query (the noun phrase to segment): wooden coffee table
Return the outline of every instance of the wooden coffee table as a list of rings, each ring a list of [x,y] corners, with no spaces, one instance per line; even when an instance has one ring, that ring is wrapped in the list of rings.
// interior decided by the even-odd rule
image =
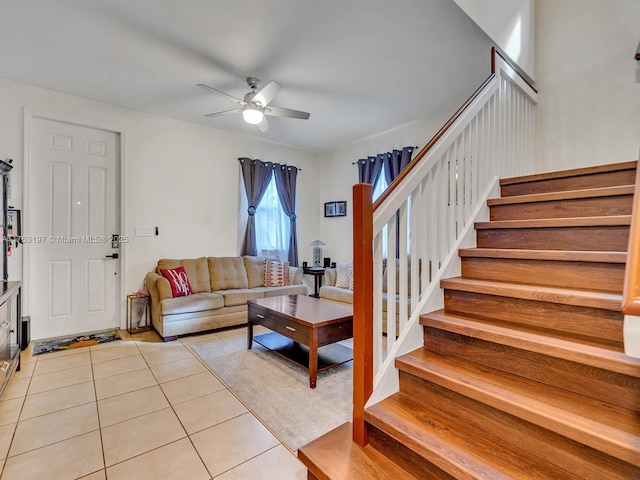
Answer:
[[[248,343],[247,348],[251,349],[253,341],[308,369],[310,388],[316,388],[317,373],[349,361],[353,359],[353,350],[335,343],[353,337],[353,308],[336,302],[300,295],[287,295],[248,301]],[[261,325],[273,331],[253,337],[253,325]]]

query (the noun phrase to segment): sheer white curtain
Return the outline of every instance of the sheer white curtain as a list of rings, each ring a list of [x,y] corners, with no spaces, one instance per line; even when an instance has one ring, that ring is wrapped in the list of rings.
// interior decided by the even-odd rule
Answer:
[[[282,208],[276,189],[275,177],[272,176],[266,191],[261,201],[256,210],[255,218],[256,226],[256,244],[258,254],[272,260],[283,262],[288,261],[288,256],[289,230],[291,222],[288,216],[286,216]]]
[[[383,171],[381,171],[375,187],[372,192],[372,200],[374,201],[387,189],[388,185],[386,178]],[[387,238],[387,226],[383,227],[382,244],[382,252],[383,258],[387,258],[387,247],[388,243]]]

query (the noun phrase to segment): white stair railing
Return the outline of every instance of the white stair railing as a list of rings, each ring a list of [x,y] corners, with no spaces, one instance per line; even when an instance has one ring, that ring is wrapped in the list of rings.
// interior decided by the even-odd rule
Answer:
[[[398,390],[398,373],[394,366],[394,358],[418,347],[423,342],[418,318],[422,313],[442,307],[443,297],[439,282],[445,272],[449,275],[456,274],[457,252],[465,238],[473,234],[473,223],[484,208],[489,195],[496,195],[497,178],[527,174],[533,171],[534,111],[537,93],[500,54],[492,49],[492,74],[486,81],[390,186],[388,190],[373,205],[373,296],[373,392],[367,404],[375,403]],[[354,412],[365,407],[354,402]],[[361,227],[354,224],[354,240],[357,231]],[[358,427],[354,418],[354,439]],[[354,372],[364,370],[355,365]],[[354,382],[359,382],[354,373]]]

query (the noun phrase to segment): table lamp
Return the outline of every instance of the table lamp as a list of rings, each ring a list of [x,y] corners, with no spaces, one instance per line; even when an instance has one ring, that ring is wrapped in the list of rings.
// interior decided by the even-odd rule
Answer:
[[[316,267],[321,267],[322,265],[322,250],[321,246],[326,245],[325,243],[320,240],[316,240],[310,243],[311,244],[309,245],[314,247],[313,250],[313,266]]]

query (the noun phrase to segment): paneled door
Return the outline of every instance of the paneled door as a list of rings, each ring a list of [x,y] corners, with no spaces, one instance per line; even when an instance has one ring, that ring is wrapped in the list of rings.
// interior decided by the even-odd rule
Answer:
[[[28,177],[28,211],[24,213],[27,224],[25,243],[28,273],[27,281],[29,309],[31,317],[31,337],[35,339],[96,331],[119,326],[119,245],[112,242],[112,235],[118,234],[118,186],[117,181],[118,137],[116,133],[37,117],[32,120],[30,134],[31,152]]]

